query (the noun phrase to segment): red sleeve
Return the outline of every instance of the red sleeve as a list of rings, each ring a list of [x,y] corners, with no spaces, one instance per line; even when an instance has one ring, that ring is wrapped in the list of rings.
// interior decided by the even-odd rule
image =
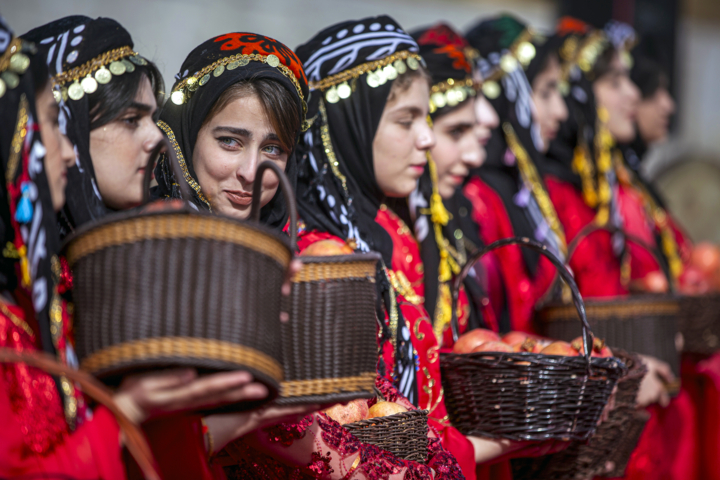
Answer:
[[[585,297],[603,297],[623,295],[628,293],[627,289],[621,285],[620,263],[612,250],[610,233],[603,231],[598,231],[593,233],[581,242],[573,254],[569,264],[581,293]],[[568,182],[564,182],[549,175],[545,180],[548,193],[555,207],[559,218],[565,230],[566,238],[569,244],[584,227],[594,221],[595,211],[585,204],[581,192]]]
[[[534,277],[530,275],[525,265],[520,246],[512,245],[495,250],[492,254],[497,260],[500,275],[495,274],[495,281],[500,280],[508,307],[512,329],[526,332],[535,333],[532,323],[535,304],[545,295],[552,284],[556,274],[555,267],[544,257],[540,257]],[[501,239],[516,236],[503,202],[494,190],[480,179],[476,177],[469,181],[464,190],[465,195],[473,204],[473,218],[480,227],[480,236],[487,245]],[[490,297],[497,301],[498,295],[490,291]],[[490,289],[494,284],[490,283]]]
[[[74,433],[67,435],[45,455],[27,453],[24,444],[25,434],[12,409],[8,395],[8,388],[4,376],[0,376],[0,451],[0,477],[17,477],[44,474],[60,476],[81,480],[85,479],[122,480],[126,478],[125,471],[121,456],[119,427],[111,413],[102,407],[96,410],[91,420],[85,421]],[[44,415],[39,410],[36,415]]]

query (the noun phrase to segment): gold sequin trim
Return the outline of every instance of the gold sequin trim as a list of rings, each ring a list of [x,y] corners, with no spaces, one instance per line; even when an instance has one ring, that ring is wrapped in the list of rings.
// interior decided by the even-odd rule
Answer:
[[[21,50],[22,44],[22,40],[19,38],[15,38],[7,47],[5,51],[0,58],[0,72],[6,71],[11,65],[11,59],[13,55]]]
[[[17,316],[10,311],[7,307],[5,303],[0,301],[0,312],[12,321],[17,327],[21,329],[30,336],[34,338],[34,333],[32,329],[27,322]]]
[[[126,57],[139,55],[128,46],[124,46],[119,48],[108,51],[89,61],[84,64],[65,72],[58,73],[54,78],[56,83],[61,85],[66,83],[84,78],[94,71],[108,64]]]
[[[212,212],[211,204],[203,194],[200,186],[190,174],[181,149],[177,141],[174,133],[167,123],[161,120],[157,122],[158,127],[165,133],[174,150],[178,160],[178,162],[183,172],[183,176],[185,180],[195,191],[202,202],[206,204]],[[161,161],[169,161],[168,157],[163,154]]]
[[[403,60],[412,58],[424,65],[424,61],[420,55],[407,51],[400,51],[382,59],[365,63],[331,76],[324,78],[319,81],[309,82],[309,86],[310,90],[314,90],[318,89],[323,90],[361,76],[369,72],[373,71],[391,64],[398,60]]]
[[[411,283],[402,271],[398,271],[388,270],[389,278],[391,284],[394,290],[402,296],[409,303],[413,305],[419,305],[424,302],[424,298],[416,293],[412,287]]]
[[[16,127],[11,144],[10,155],[6,171],[6,182],[9,186],[13,183],[22,150],[27,132],[27,128],[28,116],[27,112],[28,104],[26,95],[22,93],[19,105]]]
[[[334,176],[340,180],[343,190],[348,198],[349,194],[347,187],[347,179],[340,171],[338,161],[333,148],[328,125],[326,108],[323,99],[319,103],[319,110],[322,118],[321,131],[321,137],[325,153]]]

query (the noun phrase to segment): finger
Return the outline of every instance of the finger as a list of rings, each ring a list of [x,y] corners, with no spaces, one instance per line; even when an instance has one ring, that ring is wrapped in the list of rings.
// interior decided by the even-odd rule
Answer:
[[[668,406],[670,402],[670,396],[664,389],[660,396],[659,402],[662,407],[664,408]]]
[[[135,375],[130,381],[135,385],[142,384],[142,387],[150,391],[155,391],[176,388],[187,383],[192,381],[197,375],[196,371],[192,369],[172,369],[174,370],[156,371]]]
[[[664,380],[669,383],[675,381],[675,376],[672,371],[670,367],[667,363],[662,362],[658,365],[657,374]]]
[[[212,398],[220,394],[231,391],[251,382],[253,377],[249,372],[243,371],[236,371],[234,372],[226,372],[203,376],[176,388],[168,389],[157,393],[155,401],[160,404],[175,405],[184,404],[193,405],[203,399]]]
[[[264,385],[257,383],[252,383],[236,389],[223,392],[211,395],[180,397],[169,400],[164,410],[168,412],[175,412],[192,410],[211,406],[231,404],[247,401],[261,400],[267,397],[269,393],[267,389]]]

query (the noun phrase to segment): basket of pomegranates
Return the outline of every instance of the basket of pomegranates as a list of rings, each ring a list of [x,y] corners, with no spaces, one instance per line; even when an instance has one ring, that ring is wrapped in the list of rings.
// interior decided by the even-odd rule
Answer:
[[[669,288],[669,283],[663,272],[655,271],[644,278],[637,287],[637,291],[650,292],[617,297],[584,299],[586,315],[593,333],[611,345],[625,350],[655,357],[669,364],[676,376],[679,375],[678,319],[682,310],[679,297],[670,293],[665,293]],[[573,305],[561,302],[552,302],[544,306],[536,315],[537,328],[540,333],[551,338],[569,341],[581,334],[581,328]],[[656,249],[647,245],[634,237],[609,226],[600,227],[591,225],[579,233],[568,247],[568,261],[582,240],[599,230],[622,234],[627,241],[638,244],[653,255],[660,261]],[[670,390],[676,390],[680,385],[671,385]]]
[[[631,454],[638,442],[650,414],[636,408],[636,399],[640,384],[648,370],[637,355],[614,348],[610,351],[602,342],[596,339],[593,350],[593,355],[612,355],[622,360],[629,370],[618,382],[612,405],[608,412],[607,417],[599,426],[594,436],[587,442],[573,442],[571,446],[564,450],[555,454],[534,458],[523,458],[511,460],[514,480],[582,480],[601,476],[611,478],[623,476]],[[572,347],[579,347],[577,343],[573,341]]]
[[[327,415],[337,421],[353,434],[361,442],[377,446],[392,453],[397,457],[406,460],[425,463],[427,459],[428,425],[427,419],[428,411],[409,409],[399,403],[384,400],[381,398],[368,400],[362,399],[351,402],[346,405],[336,405],[324,411]]]
[[[345,402],[359,398],[372,398],[376,375],[377,349],[376,333],[377,329],[375,275],[380,255],[376,253],[355,254],[350,246],[331,240],[323,240],[312,244],[301,253],[302,269],[293,277],[291,295],[285,299],[284,309],[290,318],[281,325],[282,357],[285,375],[277,403],[285,405]]]
[[[584,305],[572,276],[559,259],[538,242],[527,238],[509,238],[497,241],[478,252],[468,261],[453,283],[453,300],[457,303],[459,285],[477,260],[490,250],[513,244],[531,248],[548,257],[570,288],[582,326],[582,354],[566,342],[554,342],[540,351],[515,351],[508,344],[490,339],[478,339],[484,332],[472,331],[458,339],[453,352],[440,354],[441,373],[446,405],[451,423],[465,435],[522,440],[542,440],[585,441],[596,432],[598,421],[618,380],[626,373],[627,368],[620,359],[613,357],[592,357],[588,345],[593,345],[593,339],[585,314]],[[457,312],[454,308],[451,326],[455,339],[458,334]]]

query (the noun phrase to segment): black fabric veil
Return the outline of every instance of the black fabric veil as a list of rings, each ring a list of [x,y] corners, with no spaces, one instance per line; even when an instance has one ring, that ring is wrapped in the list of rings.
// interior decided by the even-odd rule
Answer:
[[[243,80],[267,78],[277,82],[289,91],[296,100],[300,114],[299,125],[305,124],[306,101],[308,94],[307,81],[300,62],[292,50],[274,39],[257,34],[233,32],[209,39],[194,49],[184,61],[175,81],[170,98],[165,104],[158,123],[173,147],[183,170],[184,179],[193,189],[192,203],[200,209],[211,210],[210,200],[204,196],[193,167],[192,155],[199,130],[212,107],[227,88]],[[273,198],[261,210],[260,220],[267,225],[282,229],[289,220],[283,190],[279,188]],[[180,198],[180,191],[166,156],[162,155],[154,173],[159,184],[153,195],[161,197]],[[289,157],[285,171],[294,188],[296,183],[297,173],[296,151],[292,151]]]
[[[352,240],[359,251],[375,251],[381,254],[385,265],[391,266],[393,247],[392,239],[375,220],[378,211],[385,198],[375,179],[373,163],[373,142],[394,78],[408,68],[418,69],[421,61],[415,41],[391,17],[380,16],[339,23],[327,28],[296,49],[306,71],[312,92],[308,115],[312,124],[300,141],[301,157],[297,190],[299,212],[308,231],[328,232],[342,239]],[[398,344],[397,359],[398,369],[410,373],[408,383],[400,386],[401,393],[414,402],[417,398],[411,343],[399,327],[397,332],[384,332],[385,339],[397,334]],[[377,276],[378,297],[383,303],[377,307],[381,319],[390,308],[390,284],[381,269]]]

